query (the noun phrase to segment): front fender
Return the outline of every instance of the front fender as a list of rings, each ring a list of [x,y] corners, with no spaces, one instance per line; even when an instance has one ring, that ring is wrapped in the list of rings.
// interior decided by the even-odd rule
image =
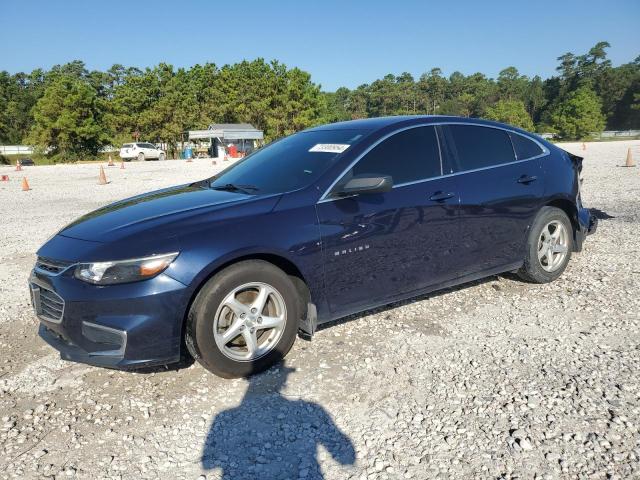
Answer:
[[[323,275],[320,237],[314,208],[311,206],[294,208],[220,222],[213,222],[203,225],[201,230],[182,235],[179,239],[181,253],[172,266],[171,274],[173,278],[188,286],[194,294],[206,280],[223,267],[242,259],[273,257],[291,265],[301,274],[314,300],[323,296]]]
[[[208,263],[192,277],[188,285],[197,290],[205,281],[218,271],[231,264],[247,259],[270,257],[282,259],[289,263],[293,264],[304,275],[304,273],[294,258],[288,252],[271,248],[263,245],[264,246],[255,246],[248,248],[241,248],[222,254],[216,253],[212,251],[204,256],[199,260]],[[178,275],[172,274],[173,278],[180,281],[186,280],[183,275]],[[189,262],[192,258],[186,258]]]

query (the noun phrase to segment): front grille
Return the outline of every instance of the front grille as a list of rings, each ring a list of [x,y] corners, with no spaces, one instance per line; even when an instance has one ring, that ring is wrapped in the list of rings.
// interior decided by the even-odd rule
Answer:
[[[34,306],[38,315],[43,317],[48,320],[58,323],[62,320],[64,309],[64,300],[54,292],[46,288],[41,285],[31,284],[32,295]]]
[[[57,274],[63,271],[74,263],[65,261],[55,260],[44,257],[38,257],[36,263],[36,268],[42,271],[53,274]]]

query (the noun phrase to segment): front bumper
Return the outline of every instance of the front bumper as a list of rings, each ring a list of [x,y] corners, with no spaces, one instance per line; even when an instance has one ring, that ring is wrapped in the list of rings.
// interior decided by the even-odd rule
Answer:
[[[174,363],[180,360],[181,353],[182,323],[189,299],[190,293],[185,285],[163,274],[149,280],[128,284],[105,286],[98,286],[87,284],[74,278],[70,271],[57,275],[50,275],[35,269],[29,279],[32,301],[40,322],[39,336],[52,347],[59,351],[62,359],[117,369],[129,369]]]

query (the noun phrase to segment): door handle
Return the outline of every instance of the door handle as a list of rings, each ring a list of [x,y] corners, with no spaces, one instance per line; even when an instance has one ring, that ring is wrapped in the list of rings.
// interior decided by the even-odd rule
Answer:
[[[522,175],[517,181],[519,183],[524,184],[528,184],[533,182],[537,180],[537,176]]]
[[[454,197],[455,194],[451,192],[436,192],[436,193],[431,196],[430,196],[429,200],[432,201],[443,201],[448,199]]]

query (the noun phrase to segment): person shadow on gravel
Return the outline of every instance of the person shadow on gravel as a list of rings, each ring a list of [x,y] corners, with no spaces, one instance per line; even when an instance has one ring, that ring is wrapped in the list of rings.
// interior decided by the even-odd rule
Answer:
[[[334,423],[330,414],[320,405],[309,401],[287,399],[280,393],[293,369],[281,364],[279,370],[273,369],[264,374],[253,376],[240,405],[219,413],[213,421],[203,448],[201,461],[204,469],[222,469],[222,479],[242,480],[247,479],[323,479],[318,459],[318,447],[323,446],[338,463],[352,466],[355,462],[355,451],[352,442]]]

